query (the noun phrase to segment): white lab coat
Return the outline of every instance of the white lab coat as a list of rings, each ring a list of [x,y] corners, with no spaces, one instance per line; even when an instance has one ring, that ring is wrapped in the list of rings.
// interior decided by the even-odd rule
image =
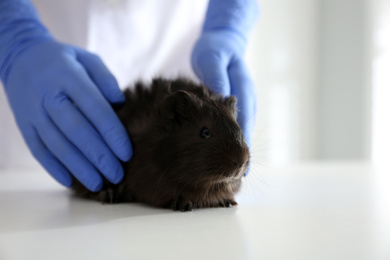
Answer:
[[[180,76],[195,77],[190,66],[190,58],[191,50],[200,32],[207,7],[208,0],[198,0],[194,1],[182,0],[73,0],[62,1],[41,0],[31,0],[37,8],[43,22],[58,40],[82,47],[99,55],[117,79],[122,89],[136,80],[148,81],[155,76],[175,77]],[[16,166],[29,167],[38,167],[38,163],[32,158],[17,128],[1,86],[0,95],[0,167],[12,167]]]

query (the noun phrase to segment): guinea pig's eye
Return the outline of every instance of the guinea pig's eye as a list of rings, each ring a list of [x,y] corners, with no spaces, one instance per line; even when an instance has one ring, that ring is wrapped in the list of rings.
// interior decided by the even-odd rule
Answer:
[[[210,136],[210,132],[208,128],[205,127],[201,129],[200,136],[203,138],[209,138]]]

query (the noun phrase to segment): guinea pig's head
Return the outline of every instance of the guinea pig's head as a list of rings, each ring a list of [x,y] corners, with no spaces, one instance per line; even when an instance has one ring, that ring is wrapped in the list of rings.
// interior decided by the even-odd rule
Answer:
[[[164,151],[159,151],[165,155],[160,157],[164,166],[166,174],[177,183],[188,184],[192,183],[195,184],[210,184],[230,181],[240,179],[248,169],[250,154],[242,131],[236,120],[237,116],[236,100],[233,96],[225,98],[211,98],[209,97],[202,99],[191,93],[181,90],[172,94],[164,99],[159,110],[163,121],[164,127],[168,133],[164,141]]]

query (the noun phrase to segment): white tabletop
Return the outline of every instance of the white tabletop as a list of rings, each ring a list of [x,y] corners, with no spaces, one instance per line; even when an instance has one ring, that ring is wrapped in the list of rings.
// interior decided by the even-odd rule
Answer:
[[[254,167],[253,172],[245,181],[245,185],[237,200],[240,204],[237,208],[221,209],[199,209],[185,213],[153,208],[139,204],[102,205],[97,202],[79,199],[72,196],[71,192],[59,186],[44,172],[4,170],[0,174],[0,259],[135,259],[297,259],[301,260],[338,259],[365,259],[369,260],[390,259],[390,170],[361,163],[329,163],[325,164],[307,164],[276,169],[268,167]]]

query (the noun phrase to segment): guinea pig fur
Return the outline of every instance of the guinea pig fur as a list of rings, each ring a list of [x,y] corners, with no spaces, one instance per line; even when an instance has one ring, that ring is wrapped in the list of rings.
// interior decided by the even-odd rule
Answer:
[[[250,155],[243,133],[236,120],[237,114],[236,99],[232,96],[224,98],[210,91],[207,87],[197,84],[185,79],[167,80],[159,78],[153,80],[150,86],[138,82],[133,89],[127,88],[124,93],[126,97],[125,104],[115,111],[124,125],[132,141],[134,153],[131,160],[123,164],[125,175],[121,183],[114,185],[105,180],[103,188],[100,192],[91,192],[75,179],[72,188],[78,195],[100,201],[113,203],[124,202],[142,202],[156,207],[171,208],[175,210],[190,211],[194,208],[217,207],[228,207],[238,205],[233,196],[240,190],[242,176],[248,169]]]

